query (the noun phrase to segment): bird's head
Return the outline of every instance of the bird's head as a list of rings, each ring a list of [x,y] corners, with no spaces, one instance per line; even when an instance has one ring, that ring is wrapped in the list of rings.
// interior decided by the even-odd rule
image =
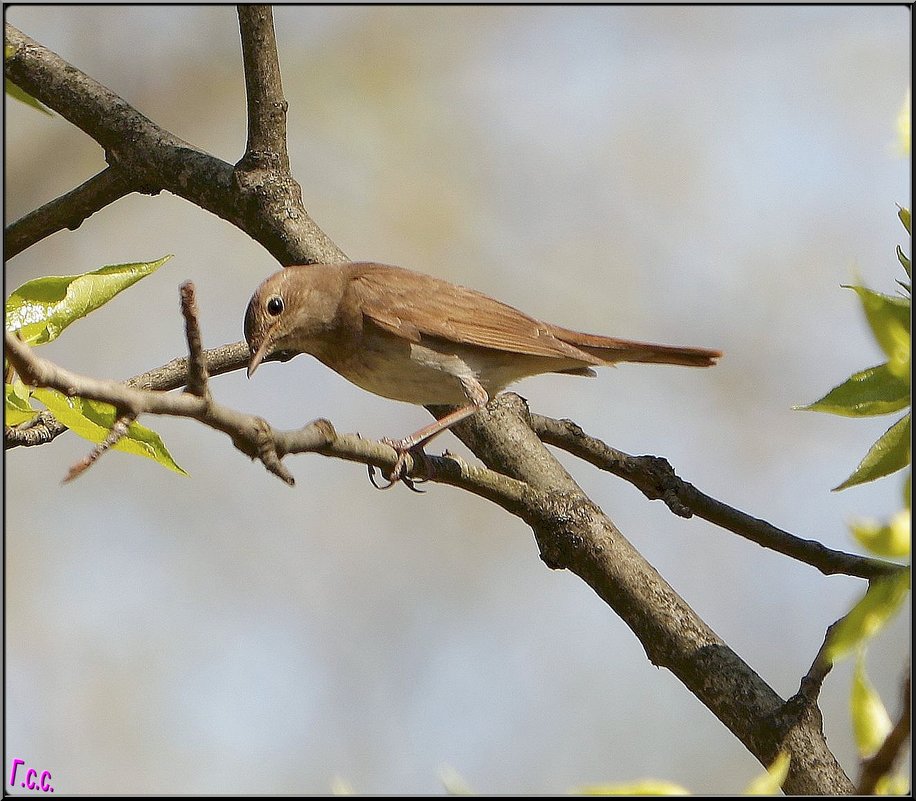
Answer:
[[[287,267],[266,279],[254,293],[247,307],[244,324],[245,338],[249,346],[250,356],[247,373],[249,378],[267,357],[279,353],[288,352],[291,356],[304,352],[314,352],[316,343],[330,330],[336,317],[340,294],[329,290],[329,284],[337,283],[326,265],[304,265]]]

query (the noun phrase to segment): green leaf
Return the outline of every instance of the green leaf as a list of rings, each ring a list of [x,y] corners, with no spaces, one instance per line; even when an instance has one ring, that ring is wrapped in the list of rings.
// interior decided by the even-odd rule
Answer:
[[[788,774],[791,758],[789,753],[785,751],[780,751],[764,774],[754,779],[747,787],[744,792],[745,795],[778,795]]]
[[[154,262],[110,265],[88,273],[66,276],[49,276],[26,282],[11,294],[6,303],[6,330],[18,331],[22,339],[32,345],[44,344],[53,340],[71,323],[95,310],[132,284],[155,271],[172,256],[168,255]]]
[[[5,90],[6,94],[52,117],[54,113],[51,111],[39,101],[31,95],[26,92],[17,85],[7,78],[5,78]]]
[[[905,334],[904,340],[908,341],[910,330],[910,299],[882,294],[861,286],[848,286],[858,294],[867,319],[877,341],[890,360],[899,358],[896,353],[901,341],[900,328]]]
[[[809,405],[792,407],[798,410],[817,411],[852,417],[880,415],[900,410],[910,405],[910,387],[909,382],[890,370],[889,364],[885,363],[856,373],[819,400]]]
[[[902,509],[885,525],[872,520],[862,520],[852,523],[850,527],[856,540],[871,552],[883,557],[900,558],[908,556],[911,551],[911,525],[909,509]]]
[[[15,426],[33,419],[39,412],[31,406],[29,399],[29,390],[20,379],[15,379],[12,384],[5,383],[5,426]]]
[[[911,427],[911,415],[908,413],[895,423],[874,443],[856,469],[844,482],[832,490],[837,491],[881,478],[907,466],[911,460],[911,447],[910,443]]]
[[[889,359],[887,365],[890,372],[909,386],[911,379],[911,341],[909,329],[893,321],[888,324],[886,334],[889,344]]]
[[[909,592],[910,584],[910,573],[908,569],[899,573],[872,580],[864,596],[836,625],[831,632],[824,656],[833,663],[863,645],[865,641],[878,632],[897,611]]]
[[[911,263],[910,259],[906,256],[899,245],[896,246],[896,251],[898,259],[907,274],[908,277],[911,278]]]
[[[907,777],[900,774],[886,774],[878,779],[875,786],[874,795],[879,796],[906,796],[910,795],[910,785]]]
[[[911,235],[911,211],[907,207],[898,207],[898,216],[907,231],[907,233]]]
[[[116,409],[109,404],[78,397],[68,397],[54,390],[38,387],[31,394],[50,410],[58,420],[78,435],[94,443],[102,442],[108,435],[117,418]],[[161,465],[182,475],[188,475],[174,460],[157,433],[134,421],[129,427],[126,434],[113,447],[118,450],[152,459]]]
[[[577,788],[576,793],[584,795],[631,795],[635,796],[652,795],[672,795],[677,796],[690,794],[688,790],[676,784],[662,780],[647,779],[636,782],[621,784],[608,784],[590,785]]]
[[[7,94],[39,110],[53,117],[52,112],[36,99],[27,93],[9,79],[5,77],[5,90]],[[16,54],[16,48],[14,45],[4,44],[4,62],[10,59]]]
[[[892,728],[892,723],[886,709],[876,691],[869,681],[865,672],[863,652],[861,650],[857,656],[850,696],[850,708],[855,739],[860,757],[864,759],[873,756],[881,746]]]

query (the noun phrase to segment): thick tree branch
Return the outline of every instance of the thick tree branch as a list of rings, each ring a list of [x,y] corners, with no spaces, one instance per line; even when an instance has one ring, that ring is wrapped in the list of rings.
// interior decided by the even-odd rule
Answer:
[[[523,518],[533,527],[543,560],[551,567],[570,569],[588,583],[609,604],[636,634],[652,663],[670,669],[746,746],[765,765],[769,765],[781,747],[790,751],[792,762],[784,788],[788,793],[847,794],[853,786],[826,745],[818,715],[812,714],[800,721],[782,716],[784,702],[677,594],[584,493],[523,421],[528,415],[523,399],[510,394],[497,397],[485,410],[455,426],[453,430],[490,468],[526,482],[548,499],[547,514]]]
[[[8,260],[37,242],[64,228],[75,230],[92,214],[133,191],[130,183],[124,173],[112,167],[108,167],[71,191],[53,200],[21,218],[6,228],[4,239],[4,258]]]
[[[184,141],[159,126],[130,106],[126,101],[11,25],[5,24],[5,39],[13,54],[3,62],[8,78],[96,140],[104,149],[109,164],[129,176],[133,190],[151,193],[167,190],[236,225],[261,244],[283,265],[346,260],[344,254],[313,222],[302,205],[300,188],[287,172],[279,169],[253,182],[250,175]]]
[[[632,483],[651,500],[662,499],[675,514],[684,517],[696,515],[756,543],[813,566],[826,575],[841,574],[870,579],[908,569],[904,566],[878,559],[851,554],[831,549],[819,542],[798,537],[765,521],[751,516],[703,493],[691,484],[679,478],[667,460],[653,456],[632,456],[611,447],[586,433],[571,420],[559,420],[531,413],[530,424],[543,442],[556,446]]]

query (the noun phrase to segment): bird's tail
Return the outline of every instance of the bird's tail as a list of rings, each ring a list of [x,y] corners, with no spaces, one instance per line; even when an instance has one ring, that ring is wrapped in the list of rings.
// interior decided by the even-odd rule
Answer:
[[[700,348],[673,346],[633,341],[577,332],[551,325],[551,332],[555,337],[608,364],[620,362],[640,362],[702,367],[713,366],[722,355],[722,351]]]

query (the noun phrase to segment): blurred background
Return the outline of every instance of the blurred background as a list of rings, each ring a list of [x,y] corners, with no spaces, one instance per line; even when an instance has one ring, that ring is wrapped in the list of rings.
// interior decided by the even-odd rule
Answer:
[[[856,516],[887,517],[901,505],[901,476],[831,494],[895,417],[854,420],[795,411],[860,369],[882,362],[852,292],[839,287],[854,280],[891,293],[902,274],[893,249],[906,242],[895,204],[910,205],[910,163],[899,152],[895,125],[910,83],[910,17],[906,7],[278,8],[274,11],[287,101],[292,167],[314,220],[352,257],[399,264],[475,287],[557,324],[623,337],[723,349],[727,356],[711,371],[626,364],[591,381],[555,376],[531,379],[518,388],[538,413],[569,417],[617,449],[666,456],[682,477],[731,505],[834,548],[857,551],[846,526]],[[663,777],[699,793],[738,793],[762,767],[669,672],[652,667],[631,631],[573,574],[545,569],[527,526],[478,498],[439,485],[422,495],[372,490],[363,467],[317,456],[292,457],[293,490],[238,453],[225,436],[187,421],[147,418],[191,477],[184,479],[146,460],[111,452],[71,486],[59,481],[90,446],[72,435],[6,455],[6,758],[51,771],[58,793],[322,793],[343,785],[364,793],[436,793],[452,771],[478,793],[560,793],[585,784]],[[20,254],[5,268],[6,293],[30,278],[176,254],[172,261],[41,351],[67,368],[100,377],[127,378],[185,353],[177,285],[196,283],[206,346],[238,341],[251,291],[278,265],[241,232],[179,198],[132,195]],[[862,580],[826,576],[699,520],[681,520],[622,481],[560,454],[581,485],[693,608],[785,698],[795,692],[825,633],[865,590]],[[7,20],[114,91],[160,125],[233,164],[243,154],[246,134],[244,83],[234,7],[11,7]],[[403,435],[429,420],[426,411],[368,395],[307,357],[212,380],[215,398],[288,429],[325,415],[341,430],[373,437]],[[103,151],[76,127],[6,100],[6,222],[10,222],[103,169]],[[896,718],[910,638],[906,613],[869,648],[869,675]],[[852,778],[859,774],[848,711],[849,663],[829,675],[821,697],[828,742]],[[432,451],[461,447],[447,434]]]

